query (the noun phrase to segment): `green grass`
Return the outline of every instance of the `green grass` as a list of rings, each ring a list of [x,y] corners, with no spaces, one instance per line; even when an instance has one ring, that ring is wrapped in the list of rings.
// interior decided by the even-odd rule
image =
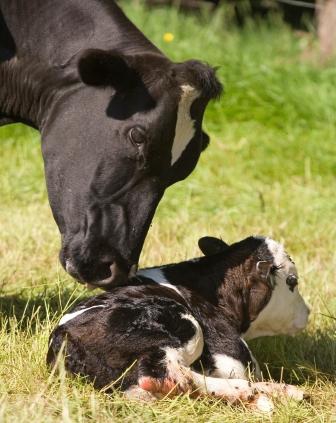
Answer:
[[[313,310],[308,328],[295,338],[281,337],[256,340],[250,344],[256,356],[273,378],[302,385],[311,395],[311,402],[296,404],[276,401],[277,408],[271,420],[277,422],[327,422],[336,419],[335,371],[336,367],[336,277],[335,221],[336,211],[335,191],[336,183],[336,68],[331,65],[322,67],[316,59],[304,60],[311,37],[296,36],[275,19],[272,25],[252,26],[239,31],[224,20],[222,11],[215,17],[180,16],[174,11],[158,9],[149,13],[134,3],[124,5],[128,14],[148,36],[175,61],[198,58],[220,67],[218,72],[227,92],[220,102],[211,105],[206,114],[205,125],[213,140],[193,174],[186,180],[169,189],[160,205],[147,239],[141,258],[141,265],[152,265],[179,260],[198,255],[197,240],[202,235],[218,235],[231,242],[252,234],[265,234],[284,242],[297,264],[300,274],[300,288]],[[48,205],[38,133],[22,126],[9,126],[0,129],[0,274],[1,296],[0,361],[0,422],[100,422],[121,421],[138,422],[165,421],[192,422],[253,422],[271,419],[241,408],[232,408],[216,400],[192,400],[186,396],[149,405],[126,402],[118,392],[111,397],[95,391],[82,381],[50,376],[45,366],[48,335],[62,313],[77,299],[91,294],[65,274],[58,262],[59,235]],[[174,41],[168,45],[162,40],[163,32],[174,33]],[[314,41],[309,55],[314,58]]]

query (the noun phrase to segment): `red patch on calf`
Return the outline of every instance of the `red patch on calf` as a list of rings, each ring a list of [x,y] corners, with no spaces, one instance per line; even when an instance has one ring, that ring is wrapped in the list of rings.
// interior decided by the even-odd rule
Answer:
[[[170,394],[175,394],[181,393],[181,389],[178,388],[177,384],[168,378],[161,379],[157,379],[150,377],[145,376],[140,378],[138,382],[139,387],[154,394],[161,394],[165,395]]]

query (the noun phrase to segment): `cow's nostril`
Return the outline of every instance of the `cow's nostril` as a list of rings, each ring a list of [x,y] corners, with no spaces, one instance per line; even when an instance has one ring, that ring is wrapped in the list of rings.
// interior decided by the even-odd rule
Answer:
[[[91,284],[101,288],[105,290],[109,290],[115,287],[125,285],[127,284],[129,276],[129,271],[120,266],[115,260],[109,267],[109,271],[110,275],[104,279],[96,281],[92,281]],[[135,272],[131,266],[131,271]]]
[[[114,262],[110,267],[112,275],[111,278],[111,286],[118,286],[127,284],[128,278],[128,272],[126,272],[123,268],[119,266],[117,262]]]
[[[74,278],[81,283],[84,283],[81,279],[78,272],[76,268],[72,263],[71,260],[67,259],[65,264],[65,268],[66,272]]]

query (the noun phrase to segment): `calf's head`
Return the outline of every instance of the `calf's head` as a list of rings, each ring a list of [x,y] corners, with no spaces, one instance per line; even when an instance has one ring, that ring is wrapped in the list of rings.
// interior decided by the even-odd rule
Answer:
[[[115,51],[87,50],[79,59],[77,65],[78,82],[75,89],[71,89],[59,102],[44,132],[43,151],[49,197],[54,216],[62,234],[61,262],[68,272],[81,281],[108,288],[125,282],[132,266],[136,265],[147,232],[156,208],[166,188],[172,184],[187,177],[194,168],[201,152],[208,144],[208,137],[202,130],[203,113],[209,100],[219,96],[221,87],[212,68],[197,61],[173,63],[160,54],[148,53],[129,56]]]
[[[258,237],[250,237],[230,246],[218,239],[206,237],[199,242],[202,251],[209,256],[215,254],[213,257],[224,263],[225,269],[224,281],[218,286],[218,293],[219,303],[232,314],[233,319],[239,321],[241,331],[246,339],[250,339],[262,336],[285,334],[293,335],[298,331],[304,329],[308,321],[309,309],[299,292],[297,270],[293,261],[285,251],[282,245],[270,238]]]

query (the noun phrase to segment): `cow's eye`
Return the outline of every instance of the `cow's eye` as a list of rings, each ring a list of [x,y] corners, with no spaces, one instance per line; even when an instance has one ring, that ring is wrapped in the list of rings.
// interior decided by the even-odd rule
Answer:
[[[131,128],[129,132],[129,137],[132,142],[136,145],[142,145],[146,140],[146,133],[144,129],[141,127],[137,126],[132,128]]]

